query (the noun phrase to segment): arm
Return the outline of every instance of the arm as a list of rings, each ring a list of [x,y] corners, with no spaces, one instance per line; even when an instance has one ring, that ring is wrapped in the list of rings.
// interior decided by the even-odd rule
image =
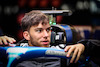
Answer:
[[[100,65],[100,53],[99,55],[100,51],[100,40],[90,39],[86,40],[85,38],[85,40],[81,40],[77,43],[81,43],[85,46],[85,50],[84,53],[86,56],[90,56],[90,59],[93,61],[95,61],[93,62],[99,65]]]
[[[84,51],[85,55],[88,55],[88,56],[97,56],[100,57],[100,55],[98,54],[98,51],[100,51],[100,41],[99,40],[94,40],[94,39],[85,39],[85,40],[80,40],[78,43],[82,43],[85,46],[85,51]],[[94,54],[96,54],[94,55]],[[99,55],[99,56],[98,55]]]

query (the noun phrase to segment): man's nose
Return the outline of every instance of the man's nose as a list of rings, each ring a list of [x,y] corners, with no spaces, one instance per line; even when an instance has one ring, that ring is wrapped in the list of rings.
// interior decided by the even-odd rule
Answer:
[[[48,33],[45,29],[43,35],[44,37],[48,37]]]

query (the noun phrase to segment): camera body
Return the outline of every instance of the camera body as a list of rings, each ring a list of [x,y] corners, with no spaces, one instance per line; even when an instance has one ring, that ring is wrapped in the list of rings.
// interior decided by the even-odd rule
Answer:
[[[81,39],[81,37],[79,33],[74,29],[75,28],[69,25],[63,24],[58,24],[56,25],[51,25],[52,29],[51,36],[51,46],[54,46],[62,44],[66,46],[72,44],[77,43],[77,41]]]

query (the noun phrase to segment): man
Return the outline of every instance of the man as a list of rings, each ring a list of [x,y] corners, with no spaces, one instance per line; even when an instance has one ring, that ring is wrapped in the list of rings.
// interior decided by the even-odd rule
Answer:
[[[50,43],[51,35],[51,27],[49,23],[49,18],[43,13],[39,11],[32,11],[30,12],[25,14],[25,15],[22,20],[22,24],[21,24],[23,31],[23,35],[26,40],[28,40],[28,45],[30,46],[45,47],[49,47]],[[41,58],[36,58],[27,60],[20,63],[15,67],[17,67],[21,66],[26,67],[60,67],[60,60],[59,58],[47,57],[49,58],[45,57],[39,57]],[[67,47],[64,49],[66,53],[66,51],[68,51],[68,55],[67,53],[66,57],[70,57],[70,55],[73,51],[74,52],[72,57],[70,61],[70,63],[73,63],[74,59],[75,59],[75,63],[78,61],[80,56],[83,52],[85,48],[84,45],[74,45],[72,46]],[[75,56],[77,55],[77,57]],[[74,58],[76,57],[76,59]]]

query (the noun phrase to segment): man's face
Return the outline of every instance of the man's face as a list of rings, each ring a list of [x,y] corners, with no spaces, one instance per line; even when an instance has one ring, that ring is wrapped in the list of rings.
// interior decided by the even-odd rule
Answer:
[[[29,44],[30,46],[34,46],[45,47],[49,47],[51,36],[51,25],[50,27],[49,23],[43,24],[41,23],[43,22],[39,23],[39,25],[33,26],[30,28],[29,32],[28,32],[30,37]]]

